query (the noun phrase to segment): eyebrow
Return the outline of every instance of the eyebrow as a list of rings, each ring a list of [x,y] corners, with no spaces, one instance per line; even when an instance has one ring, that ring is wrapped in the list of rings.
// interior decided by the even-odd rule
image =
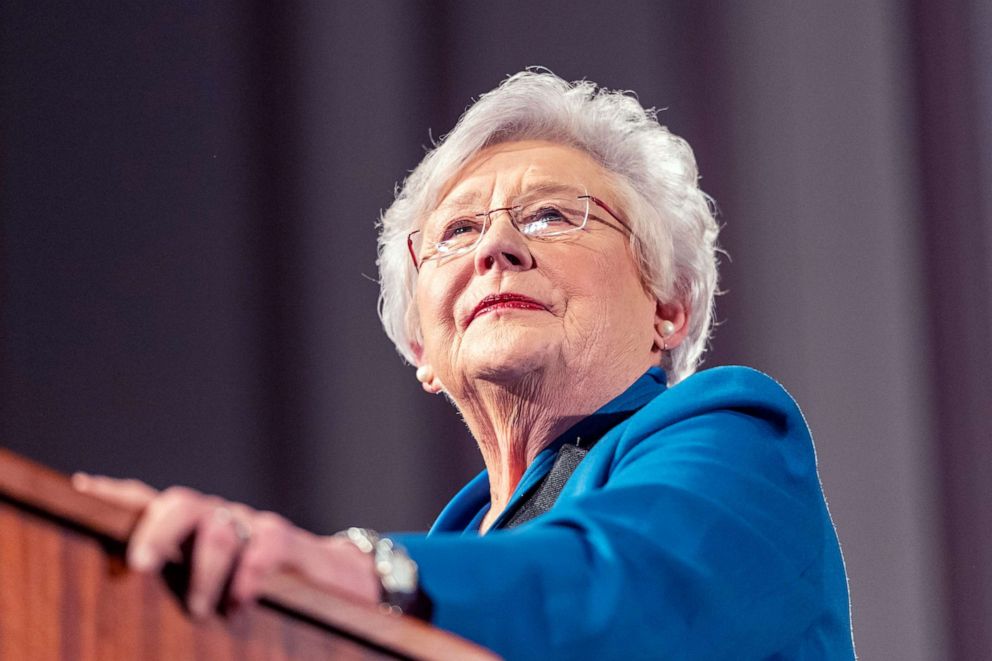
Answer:
[[[577,197],[585,192],[571,185],[554,182],[546,182],[534,185],[521,190],[513,191],[509,198],[515,202],[521,198],[545,194],[574,193]],[[467,206],[471,204],[480,205],[484,195],[478,191],[468,191],[447,199],[435,209],[434,213],[447,209]]]

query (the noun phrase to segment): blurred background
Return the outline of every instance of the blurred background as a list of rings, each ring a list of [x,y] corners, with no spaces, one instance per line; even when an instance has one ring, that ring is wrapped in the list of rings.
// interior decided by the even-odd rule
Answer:
[[[527,65],[544,65],[562,76],[633,91],[696,150],[704,188],[720,205],[725,261],[716,335],[705,366],[742,362],[771,373],[797,397],[814,432],[822,480],[847,560],[857,649],[862,659],[992,659],[992,451],[989,342],[992,313],[992,6],[987,0],[788,2],[384,2],[292,2],[52,3],[4,0],[0,10],[0,444],[57,468],[140,478],[160,487],[178,482],[275,510],[320,533],[355,524],[384,529],[423,529],[459,486],[482,467],[471,438],[444,400],[425,395],[378,326],[375,225],[399,182],[475,97]]]

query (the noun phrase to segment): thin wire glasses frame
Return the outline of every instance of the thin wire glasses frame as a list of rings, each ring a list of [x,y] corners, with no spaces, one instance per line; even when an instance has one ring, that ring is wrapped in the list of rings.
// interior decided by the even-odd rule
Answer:
[[[582,223],[564,230],[541,236],[535,236],[527,233],[520,228],[518,214],[525,205],[517,205],[492,209],[484,212],[474,214],[475,217],[484,219],[479,235],[473,242],[458,248],[449,253],[437,252],[426,258],[418,259],[415,243],[418,234],[421,234],[421,230],[415,230],[409,233],[407,240],[407,246],[415,269],[419,272],[424,262],[440,257],[453,257],[468,253],[475,249],[481,241],[492,222],[491,218],[492,214],[505,211],[509,213],[512,225],[528,239],[537,240],[552,241],[572,234],[585,228],[590,219],[601,223],[616,230],[632,234],[629,224],[623,220],[604,202],[596,196],[586,194],[578,196],[574,199],[585,200],[586,207]],[[589,212],[589,201],[602,209],[622,226],[623,230]]]

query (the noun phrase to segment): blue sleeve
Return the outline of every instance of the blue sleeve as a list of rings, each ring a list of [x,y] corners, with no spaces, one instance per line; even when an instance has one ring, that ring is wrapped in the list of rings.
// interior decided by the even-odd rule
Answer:
[[[707,388],[705,383],[683,384],[655,400],[630,421],[619,438],[594,449],[573,476],[553,510],[523,526],[478,537],[448,534],[398,537],[421,567],[422,584],[435,603],[434,623],[476,641],[512,659],[543,658],[759,659],[782,653],[783,658],[853,658],[847,626],[847,592],[839,550],[819,484],[811,441],[802,417],[788,395],[766,377],[744,376],[746,387]]]

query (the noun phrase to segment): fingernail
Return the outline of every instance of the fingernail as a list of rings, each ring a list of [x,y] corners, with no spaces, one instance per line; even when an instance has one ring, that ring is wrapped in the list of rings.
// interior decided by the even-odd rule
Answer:
[[[78,490],[84,491],[90,486],[90,476],[83,472],[76,472],[71,477],[71,484]]]
[[[154,559],[150,551],[145,547],[136,547],[131,551],[129,558],[131,567],[135,570],[140,571],[147,571],[153,566]]]

